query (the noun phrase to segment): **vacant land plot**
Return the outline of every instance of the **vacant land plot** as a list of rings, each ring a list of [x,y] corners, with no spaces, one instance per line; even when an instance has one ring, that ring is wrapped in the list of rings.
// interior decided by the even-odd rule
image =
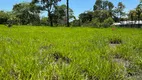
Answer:
[[[70,27],[72,28],[58,27],[54,28],[48,27],[40,27],[18,26],[14,26],[10,28],[1,25],[0,28],[0,80],[6,79],[7,80],[29,80],[27,79],[34,80],[115,80],[140,79],[142,75],[142,29],[126,28],[104,28],[100,29],[94,28],[76,28]]]

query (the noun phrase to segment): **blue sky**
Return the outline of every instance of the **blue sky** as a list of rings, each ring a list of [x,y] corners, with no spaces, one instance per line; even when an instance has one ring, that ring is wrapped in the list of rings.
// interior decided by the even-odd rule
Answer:
[[[81,13],[88,10],[93,10],[93,6],[95,2],[95,0],[69,0],[70,4],[70,9],[71,7],[74,11],[74,14],[76,17]],[[17,3],[24,2],[29,2],[32,0],[1,0],[0,3],[0,10],[3,10],[8,11],[12,10],[13,5]],[[108,0],[112,2],[113,2],[115,6],[119,3],[117,2],[123,2],[123,3],[126,7],[125,11],[127,11],[127,12],[132,9],[137,8],[135,7],[139,4],[139,0]],[[66,4],[66,0],[62,0],[59,4],[59,5],[64,4]]]

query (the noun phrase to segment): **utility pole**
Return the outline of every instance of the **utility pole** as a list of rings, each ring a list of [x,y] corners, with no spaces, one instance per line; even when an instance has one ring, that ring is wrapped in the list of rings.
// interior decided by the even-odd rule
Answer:
[[[69,0],[67,0],[67,27],[71,26],[69,24]]]

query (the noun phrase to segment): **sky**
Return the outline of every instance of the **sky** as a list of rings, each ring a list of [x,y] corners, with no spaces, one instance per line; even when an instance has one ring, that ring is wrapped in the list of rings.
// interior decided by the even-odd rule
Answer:
[[[93,5],[94,5],[96,0],[69,0],[69,4],[70,2],[69,6],[72,10],[73,8],[74,14],[77,18],[79,14],[85,11],[92,10],[93,10]],[[31,0],[1,0],[0,3],[0,10],[9,11],[11,11],[14,4],[22,2],[31,2]],[[140,0],[108,0],[111,1],[116,7],[118,3],[118,2],[122,2],[125,6],[126,7],[125,10],[127,12],[130,10],[134,9],[138,5]],[[66,4],[66,0],[61,0],[63,1],[59,2],[59,5],[64,4]],[[44,13],[41,15],[46,16],[46,14]]]

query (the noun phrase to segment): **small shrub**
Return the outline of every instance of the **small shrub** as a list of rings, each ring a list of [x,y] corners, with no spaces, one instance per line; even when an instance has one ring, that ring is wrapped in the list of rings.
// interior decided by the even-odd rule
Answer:
[[[80,24],[80,20],[75,20],[70,24],[73,26],[82,26]]]

